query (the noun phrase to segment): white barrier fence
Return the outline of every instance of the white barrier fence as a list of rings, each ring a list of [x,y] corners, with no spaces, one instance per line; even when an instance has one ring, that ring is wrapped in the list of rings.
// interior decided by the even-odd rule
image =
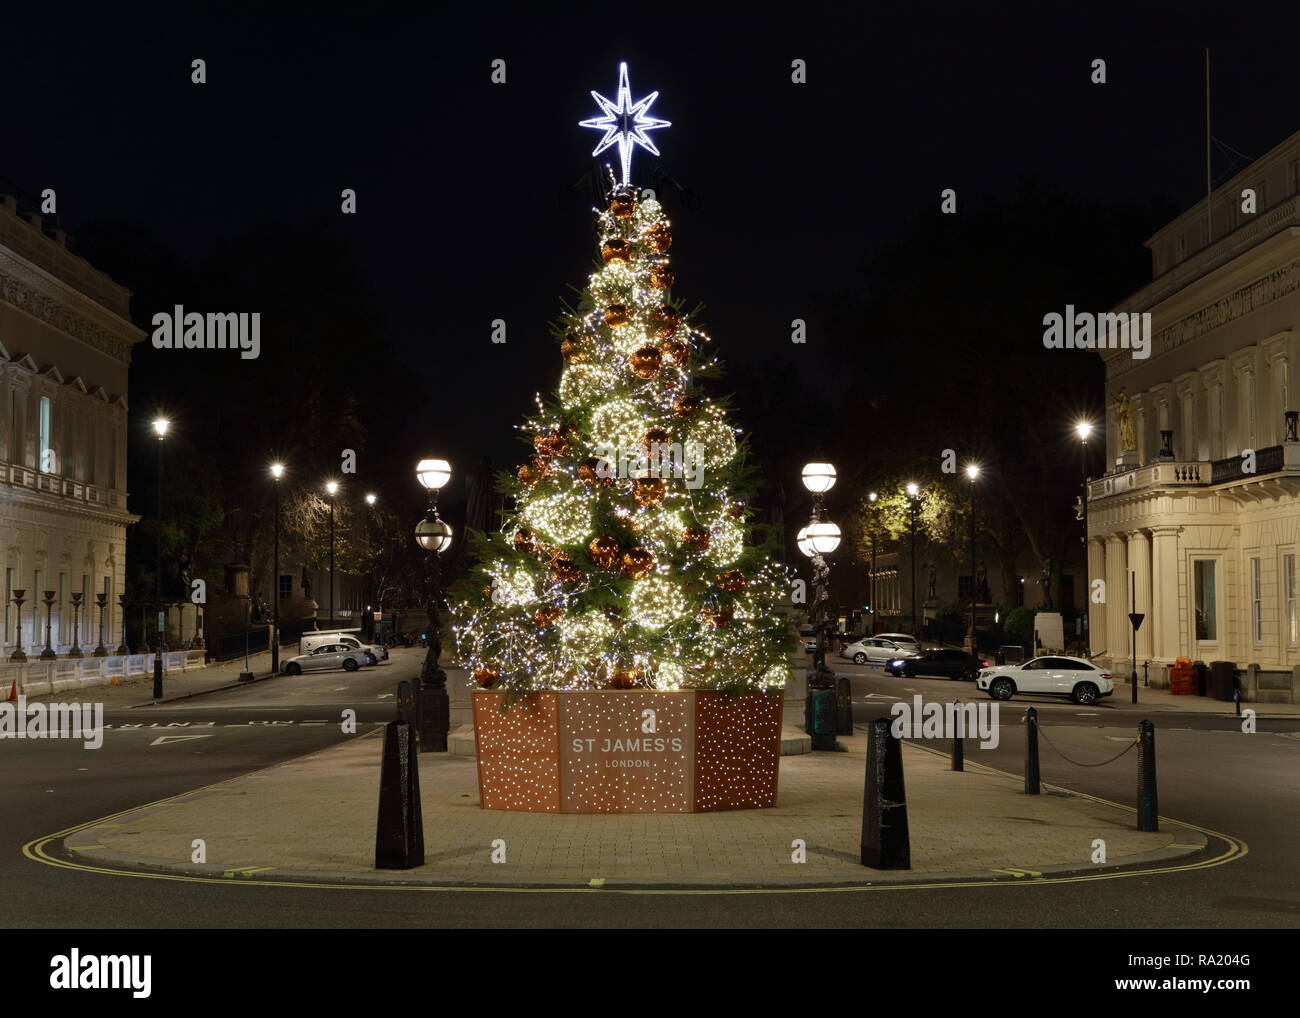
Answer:
[[[0,662],[0,701],[7,697],[16,680],[18,692],[29,696],[61,692],[70,689],[107,685],[113,681],[149,675],[153,673],[155,653],[140,654],[46,660],[32,659],[24,663]],[[203,650],[163,652],[164,673],[170,673],[205,668],[205,655]]]

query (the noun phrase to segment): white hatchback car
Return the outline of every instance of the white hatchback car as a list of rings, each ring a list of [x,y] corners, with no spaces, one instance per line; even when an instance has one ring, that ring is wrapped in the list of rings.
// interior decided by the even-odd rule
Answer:
[[[917,652],[910,644],[900,643],[881,637],[870,637],[848,644],[840,653],[840,657],[852,660],[855,664],[882,663],[897,659],[904,659],[917,656]]]
[[[1069,697],[1077,704],[1091,704],[1099,698],[1111,695],[1114,690],[1111,674],[1104,672],[1086,660],[1059,656],[1042,656],[1019,664],[998,666],[982,669],[976,680],[976,688],[987,691],[993,699],[1007,700],[1017,693],[1030,693]]]

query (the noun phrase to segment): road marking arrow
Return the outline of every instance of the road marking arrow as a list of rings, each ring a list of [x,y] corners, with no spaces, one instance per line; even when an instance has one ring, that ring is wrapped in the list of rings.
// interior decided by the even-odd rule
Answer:
[[[210,735],[179,735],[177,736],[161,736],[148,745],[152,746],[150,747],[176,742],[213,737]]]

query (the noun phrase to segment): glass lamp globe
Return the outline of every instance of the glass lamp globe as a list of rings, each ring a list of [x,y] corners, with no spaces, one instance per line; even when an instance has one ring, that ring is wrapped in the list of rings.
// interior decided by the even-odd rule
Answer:
[[[424,459],[419,462],[416,469],[417,477],[422,486],[430,490],[437,490],[444,486],[451,477],[451,468],[449,462],[444,459]]]
[[[806,556],[811,557],[816,553],[808,537],[808,527],[806,526],[799,530],[796,539],[799,550]]]
[[[452,538],[452,531],[449,525],[436,516],[427,516],[415,527],[415,537],[418,544],[425,550],[440,553],[450,545]]]
[[[807,529],[806,538],[816,552],[824,555],[833,552],[839,545],[841,538],[840,528],[836,524],[826,521],[810,524]]]
[[[802,474],[802,482],[809,492],[821,494],[831,489],[837,481],[836,470],[832,464],[824,462],[810,462],[803,467]]]

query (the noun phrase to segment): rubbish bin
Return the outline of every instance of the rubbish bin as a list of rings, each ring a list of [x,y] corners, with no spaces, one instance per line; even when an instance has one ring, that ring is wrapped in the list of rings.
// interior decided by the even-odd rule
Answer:
[[[1201,661],[1197,661],[1193,664],[1195,679],[1196,695],[1203,696],[1207,695],[1208,673],[1208,669],[1205,663]]]
[[[1220,701],[1231,701],[1235,683],[1236,667],[1234,662],[1220,661],[1215,661],[1210,663],[1209,686],[1209,695]]]

